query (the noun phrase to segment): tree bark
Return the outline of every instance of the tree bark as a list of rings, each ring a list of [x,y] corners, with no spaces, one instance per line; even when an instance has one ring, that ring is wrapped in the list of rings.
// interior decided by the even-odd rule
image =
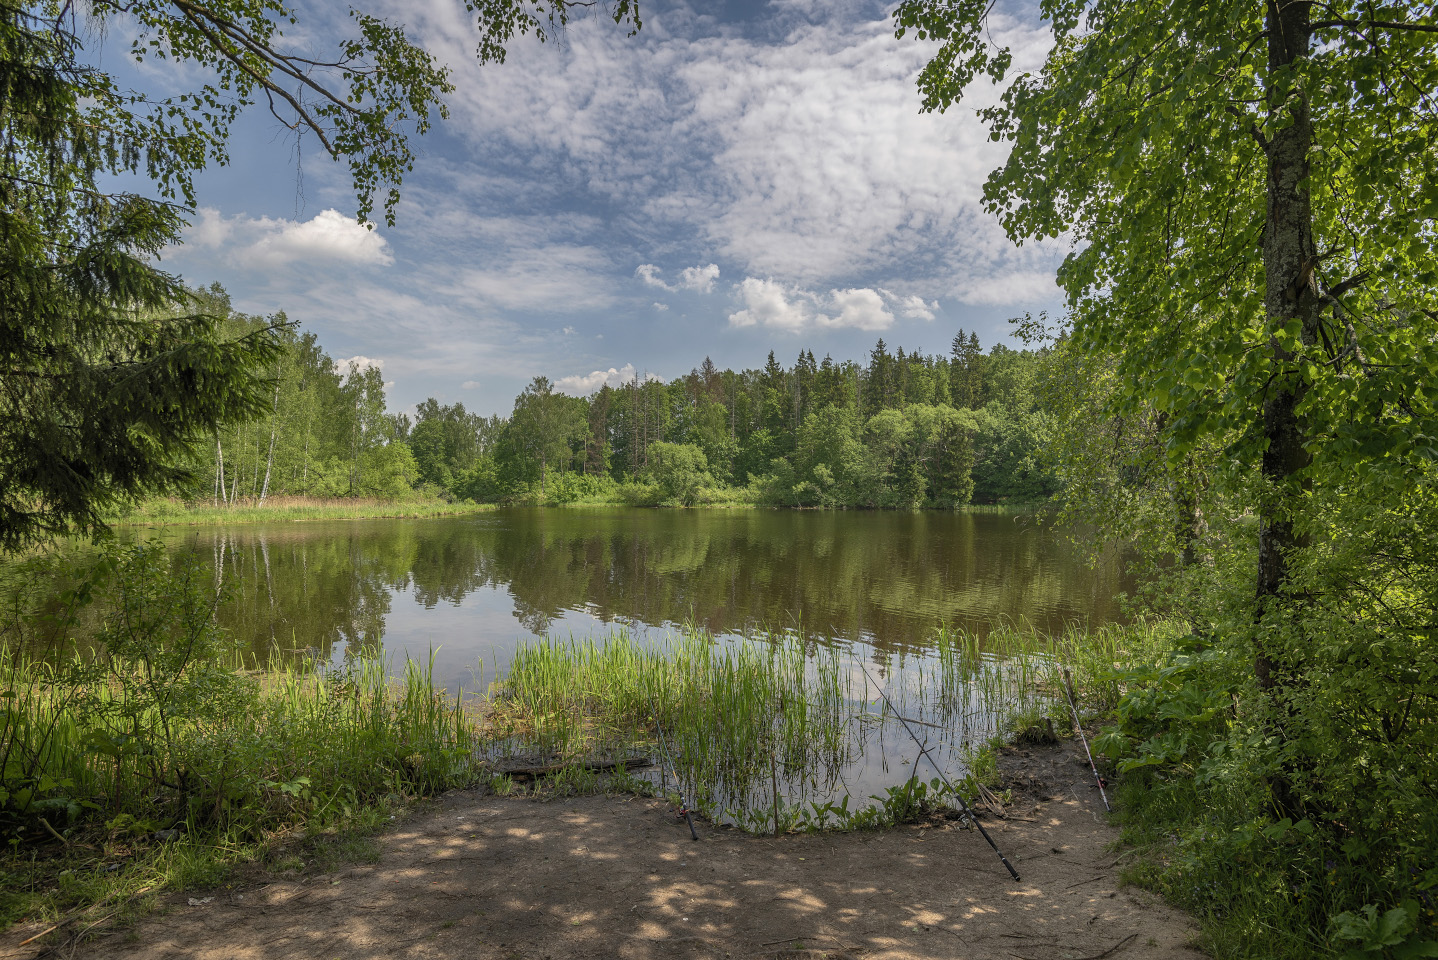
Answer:
[[[216,486],[218,497],[217,506],[221,503],[228,505],[224,473],[224,461],[221,442],[217,437],[217,473]]]
[[[280,388],[279,379],[279,371],[277,367],[276,374],[276,382],[272,413],[272,426],[268,449],[263,486],[260,491],[258,505],[263,506],[267,499],[271,475],[277,428],[278,404]]]
[[[1297,474],[1309,464],[1306,429],[1296,411],[1306,391],[1293,351],[1285,347],[1276,334],[1297,320],[1303,347],[1316,343],[1319,300],[1315,276],[1318,260],[1313,234],[1313,213],[1307,181],[1313,134],[1307,96],[1299,81],[1284,88],[1274,81],[1308,56],[1311,44],[1310,3],[1299,0],[1268,0],[1266,16],[1269,63],[1269,128],[1274,131],[1267,145],[1267,211],[1262,253],[1266,275],[1265,312],[1276,369],[1260,415],[1265,445],[1261,467],[1266,489],[1261,503],[1256,586],[1259,619],[1275,616],[1288,586],[1290,554],[1300,544],[1293,525]],[[1293,681],[1295,669],[1260,642],[1255,654],[1255,673],[1261,689],[1280,699],[1281,689]],[[1276,803],[1287,816],[1301,816],[1300,804],[1286,775],[1277,774],[1269,779]],[[1287,740],[1280,720],[1275,733]]]

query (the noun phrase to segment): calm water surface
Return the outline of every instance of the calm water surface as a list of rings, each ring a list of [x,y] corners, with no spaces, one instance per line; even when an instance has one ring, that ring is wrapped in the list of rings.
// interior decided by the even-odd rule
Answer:
[[[1027,515],[736,510],[565,509],[508,509],[464,518],[293,523],[225,528],[166,528],[158,534],[176,554],[195,553],[232,592],[222,620],[257,652],[306,650],[337,662],[365,651],[402,660],[436,651],[436,681],[452,689],[482,690],[503,672],[517,644],[547,635],[599,636],[620,625],[647,632],[694,622],[723,637],[760,627],[801,631],[811,642],[861,646],[872,656],[921,654],[941,621],[981,630],[997,619],[1025,620],[1052,632],[1071,622],[1103,623],[1118,618],[1114,595],[1126,586],[1116,561],[1090,567],[1054,532]]]

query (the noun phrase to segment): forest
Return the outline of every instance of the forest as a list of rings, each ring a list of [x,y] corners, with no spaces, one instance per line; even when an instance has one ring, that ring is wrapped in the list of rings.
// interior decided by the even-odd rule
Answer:
[[[222,287],[196,292],[196,302],[220,318],[227,336],[237,339],[272,326],[279,331],[280,353],[265,378],[273,390],[268,412],[219,431],[193,466],[197,479],[184,494],[192,503],[263,505],[270,496],[396,498],[427,496],[486,503],[675,505],[715,503],[841,508],[951,508],[968,504],[1037,503],[1057,492],[1057,477],[1047,455],[1056,415],[1041,382],[1053,363],[1051,348],[1016,350],[997,343],[984,354],[977,333],[958,331],[949,357],[908,353],[879,339],[864,362],[817,360],[807,349],[786,369],[771,351],[763,368],[721,371],[707,358],[682,378],[645,377],[580,398],[556,391],[547,377],[536,377],[515,400],[509,417],[482,416],[429,397],[413,415],[388,412],[380,368],[344,367],[332,360],[315,338],[279,315],[265,319],[234,312]]]

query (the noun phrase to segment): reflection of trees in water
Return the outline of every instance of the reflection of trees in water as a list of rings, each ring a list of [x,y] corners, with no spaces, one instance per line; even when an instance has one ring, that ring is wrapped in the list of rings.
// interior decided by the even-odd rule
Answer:
[[[751,627],[793,628],[803,616],[805,633],[812,636],[876,637],[885,643],[921,642],[936,623],[943,620],[978,627],[998,618],[1028,618],[1049,629],[1072,617],[1109,616],[1108,602],[1118,584],[1113,569],[1098,575],[1107,582],[1091,590],[1087,582],[1096,575],[1069,558],[1048,532],[1010,517],[960,514],[803,513],[754,511],[515,511],[507,516],[494,541],[496,565],[509,582],[518,618],[539,633],[566,610],[585,606],[602,618],[656,623],[692,620],[720,633]]]
[[[217,613],[222,625],[249,642],[251,654],[263,658],[272,650],[284,653],[313,647],[321,657],[328,657],[336,640],[345,643],[346,655],[381,651],[386,615],[390,612],[392,591],[406,584],[420,546],[414,535],[397,528],[377,536],[374,532],[324,525],[326,530],[207,530],[187,535],[183,547],[211,554],[216,583],[228,589],[226,600]]]
[[[383,521],[192,532],[175,545],[212,555],[217,578],[233,590],[220,616],[239,636],[251,638],[255,654],[313,646],[326,657],[337,639],[350,651],[379,651],[393,592],[409,589],[423,607],[458,603],[483,586],[508,589],[516,618],[529,630],[541,635],[568,611],[582,609],[604,621],[694,622],[720,633],[753,627],[794,628],[801,618],[808,639],[873,637],[886,647],[921,642],[940,620],[978,628],[997,618],[1028,618],[1041,628],[1057,629],[1066,618],[1111,618],[1113,593],[1120,587],[1116,564],[1091,572],[1034,524],[1000,515],[623,510],[515,510],[472,521]]]

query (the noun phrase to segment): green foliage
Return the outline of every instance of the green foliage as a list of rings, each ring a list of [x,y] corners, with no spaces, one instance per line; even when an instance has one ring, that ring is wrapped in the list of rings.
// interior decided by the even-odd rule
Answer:
[[[1037,409],[1032,385],[1041,354],[998,347],[986,358],[972,334],[955,361],[876,346],[866,367],[816,360],[805,350],[787,371],[772,355],[762,370],[720,371],[710,362],[675,381],[637,380],[617,389],[605,386],[591,398],[536,399],[534,385],[516,400],[513,417],[499,429],[495,453],[497,481],[486,495],[512,502],[559,502],[547,492],[550,467],[562,475],[609,476],[621,484],[609,501],[643,505],[704,502],[754,502],[793,507],[953,508],[980,498],[1035,501],[1056,490],[1050,465],[1039,456],[1049,417]],[[674,445],[700,451],[710,480],[691,482],[686,493],[659,481],[655,469],[668,474]],[[994,397],[982,411],[951,405],[951,375],[973,367],[972,397]],[[410,437],[427,450],[437,443],[424,431]],[[974,476],[988,477],[984,491],[976,493]],[[552,430],[546,424],[560,419],[566,426]],[[535,413],[553,407],[548,419]],[[538,438],[550,429],[550,442]]]
[[[695,445],[659,442],[650,445],[648,452],[649,461],[644,472],[645,478],[652,480],[659,488],[664,501],[679,506],[691,506],[696,503],[703,488],[712,485],[713,481],[708,471],[708,462],[703,451]]]
[[[573,456],[572,443],[583,436],[587,423],[582,404],[573,398],[554,392],[547,378],[537,376],[516,401],[506,434],[506,439],[510,447],[538,467],[542,497],[545,492],[550,464],[561,466]]]
[[[1432,4],[1177,4],[1161,0],[1055,1],[1039,6],[1055,37],[1042,66],[1009,79],[1009,53],[990,44],[983,3],[904,0],[895,14],[899,29],[939,41],[938,53],[919,78],[926,109],[947,109],[983,76],[1008,83],[999,103],[980,111],[995,138],[1013,146],[986,186],[985,202],[1014,240],[1065,235],[1077,241],[1059,273],[1072,312],[1047,384],[1066,417],[1060,471],[1107,536],[1134,539],[1154,568],[1171,570],[1149,599],[1184,613],[1203,640],[1160,667],[1133,677],[1108,747],[1154,795],[1133,798],[1150,830],[1172,832],[1176,851],[1153,881],[1208,918],[1219,953],[1421,955],[1435,930],[1420,904],[1438,880],[1434,851],[1438,741],[1435,659],[1434,467],[1438,416],[1428,384],[1438,366],[1438,291],[1433,97],[1438,88],[1438,40]]]
[[[134,119],[123,96],[104,77],[79,66],[80,41],[63,16],[52,24],[31,8],[0,4],[0,226],[0,376],[0,550],[10,550],[69,528],[98,529],[102,510],[148,491],[177,489],[190,479],[182,455],[217,425],[259,413],[266,392],[256,377],[277,355],[275,331],[268,328],[231,342],[220,337],[214,318],[196,310],[178,281],[151,265],[155,253],[177,239],[182,220],[171,206],[128,194],[104,194],[97,185],[106,177],[140,169],[181,177],[190,166],[198,132],[176,142],[157,136],[142,146],[119,133]]]
[[[417,407],[415,422],[405,439],[414,455],[420,479],[441,488],[450,489],[467,473],[472,471],[492,446],[501,424],[498,417],[484,418],[466,411],[462,404],[442,405],[431,397]]]
[[[1428,776],[1434,754],[1431,722],[1423,721],[1424,699],[1388,685],[1356,688],[1354,675],[1331,666],[1309,673],[1310,685],[1290,702],[1307,725],[1302,740],[1275,738],[1251,676],[1251,662],[1238,651],[1188,635],[1161,662],[1131,665],[1114,676],[1127,692],[1117,704],[1116,723],[1092,744],[1126,773],[1119,795],[1128,808],[1129,838],[1159,848],[1161,866],[1142,877],[1203,919],[1209,944],[1218,956],[1349,956],[1347,942],[1357,941],[1374,956],[1403,956],[1438,938],[1432,899],[1438,876],[1430,840],[1438,826]],[[1285,756],[1302,755],[1307,775],[1298,783],[1313,800],[1308,816],[1296,819],[1275,814],[1262,776]],[[1301,641],[1310,652],[1346,658],[1356,653],[1331,623],[1303,630]],[[1421,646],[1394,651],[1416,670],[1409,682],[1432,682],[1422,676],[1425,653]],[[1286,929],[1281,950],[1271,941],[1253,940],[1255,929]],[[1399,730],[1400,717],[1416,728]]]
[[[726,811],[726,818],[753,834],[772,833],[880,830],[907,823],[921,822],[941,813],[952,812],[954,799],[949,787],[937,777],[925,782],[915,775],[902,783],[886,788],[883,793],[870,795],[872,803],[850,809],[851,797],[847,794],[835,801],[812,802],[807,806],[782,804],[771,810],[748,809]]]

